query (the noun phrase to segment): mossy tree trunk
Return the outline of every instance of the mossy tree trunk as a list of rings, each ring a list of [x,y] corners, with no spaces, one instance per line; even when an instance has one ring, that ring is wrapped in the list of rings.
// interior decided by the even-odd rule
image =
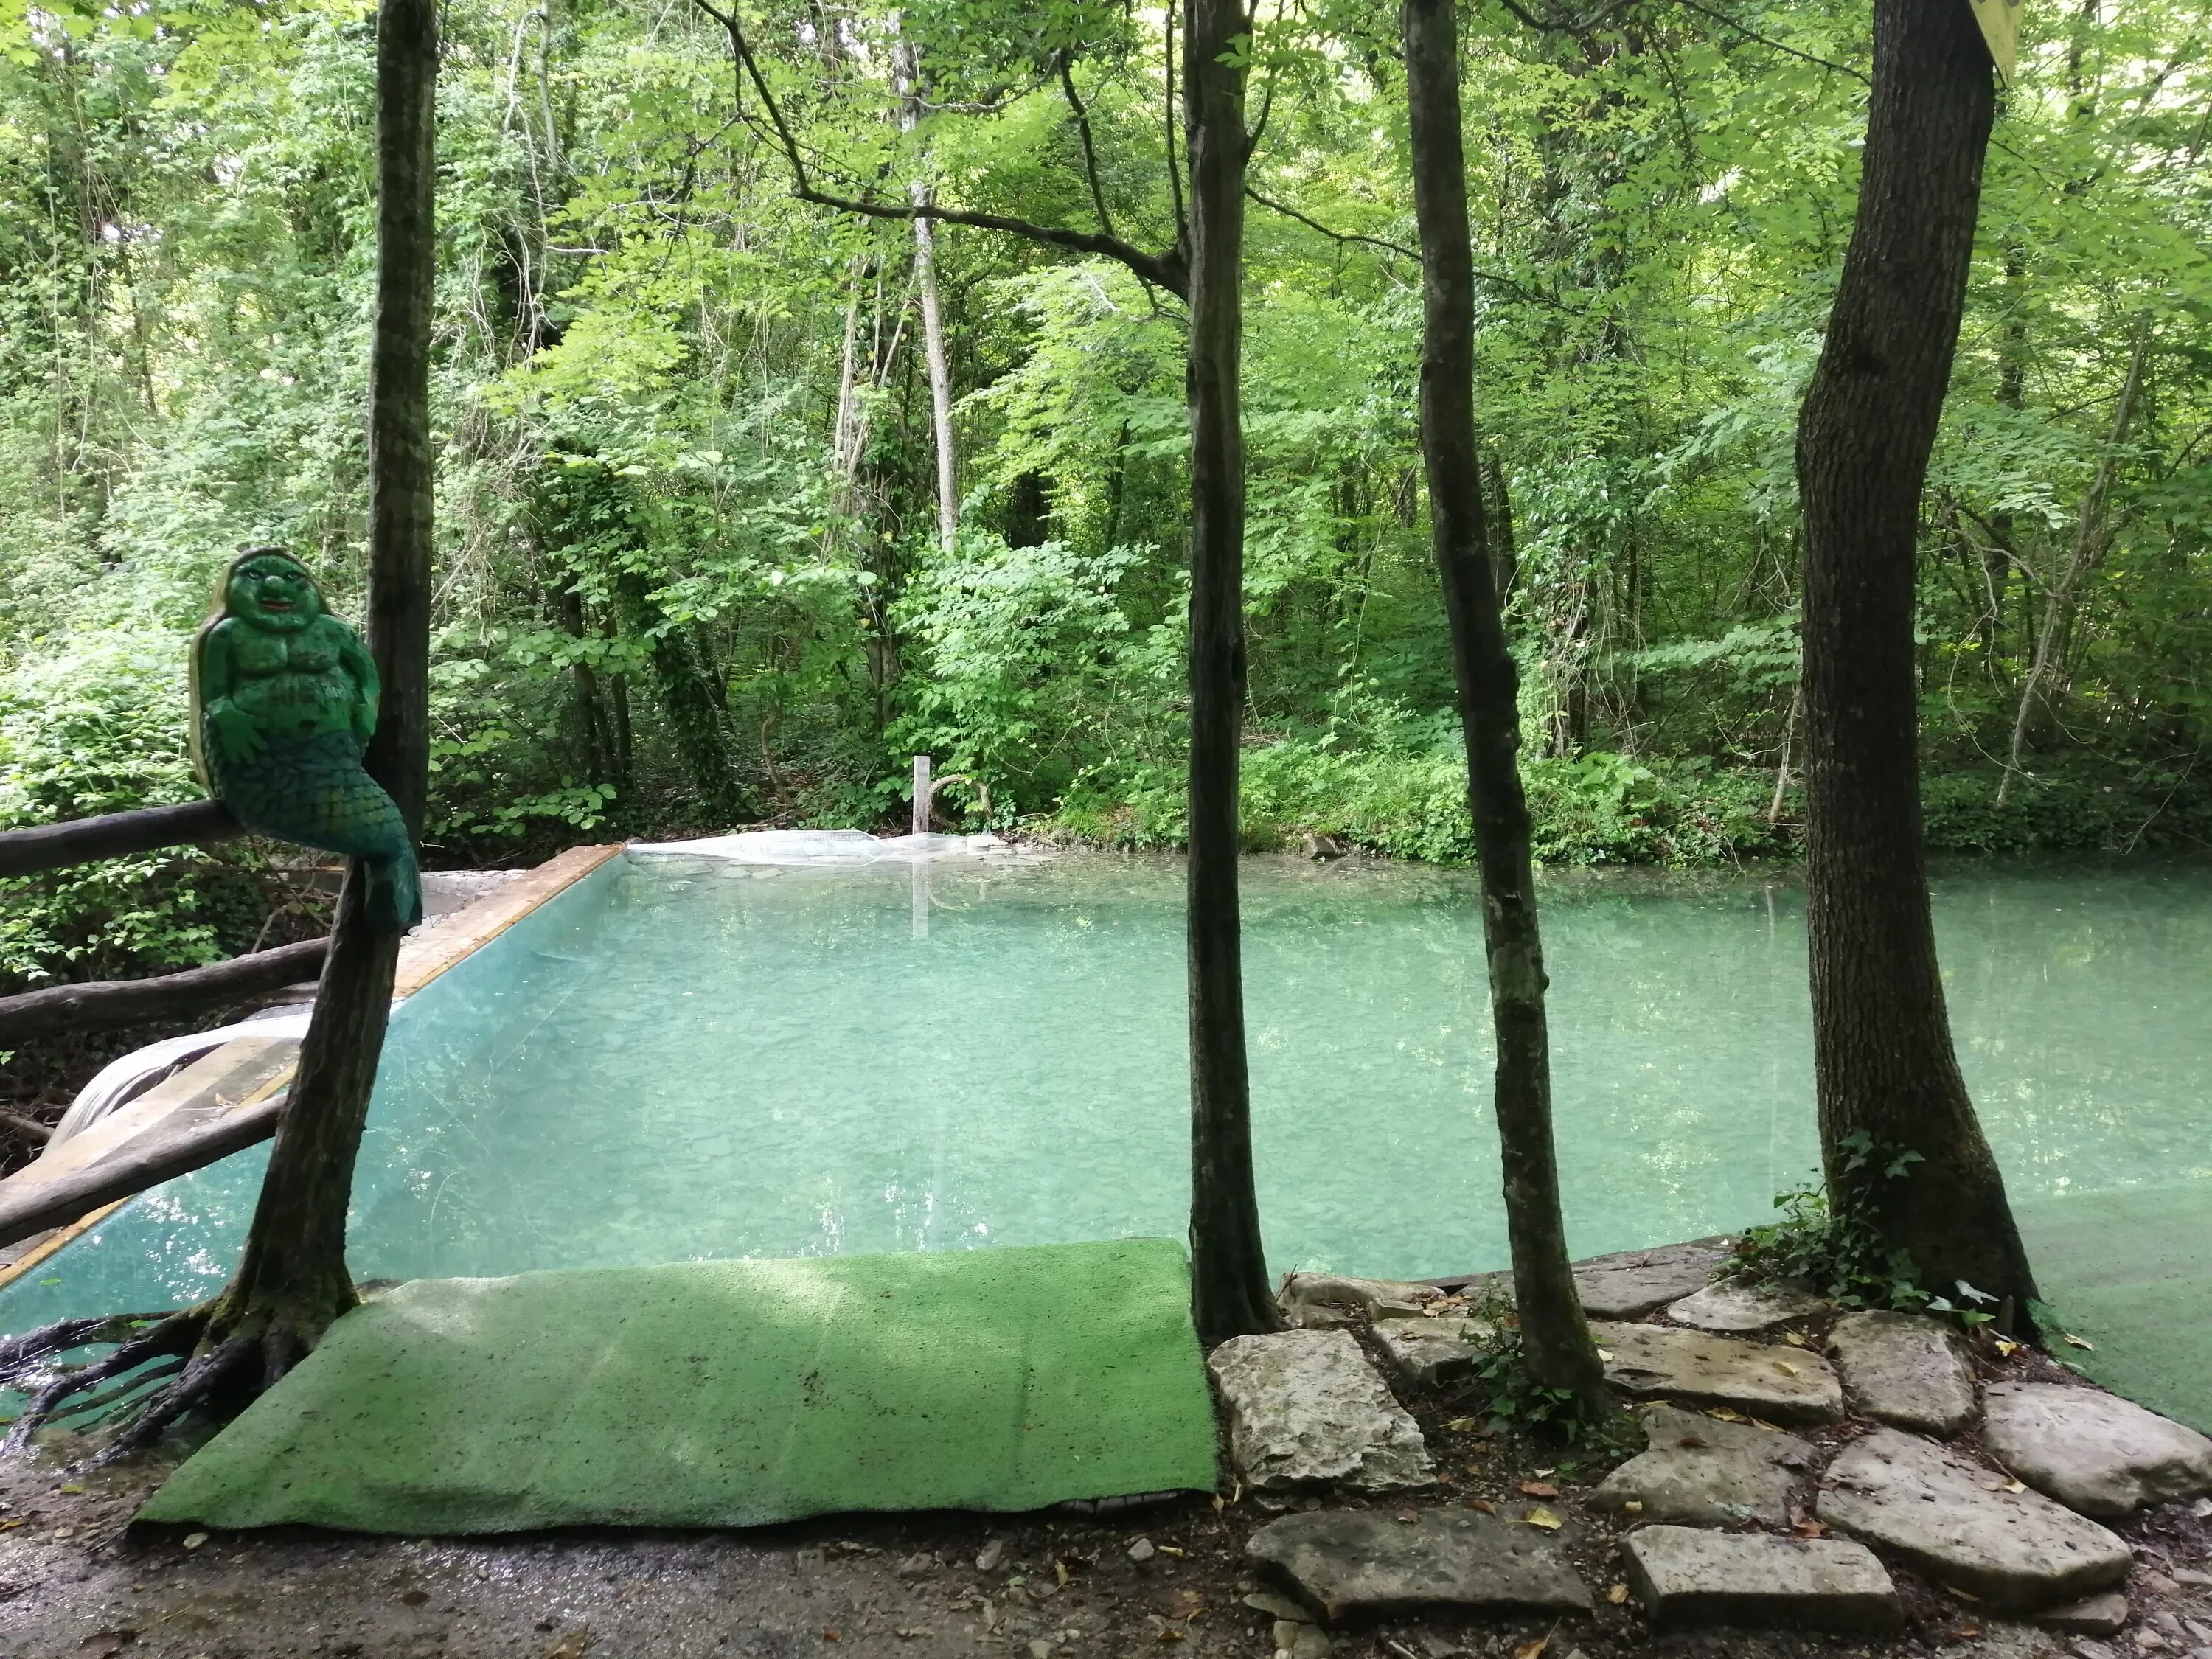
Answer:
[[[1185,119],[1191,182],[1188,380],[1192,507],[1189,655],[1190,726],[1187,926],[1193,1170],[1191,1223],[1194,1322],[1206,1344],[1270,1328],[1278,1322],[1268,1287],[1255,1187],[1242,985],[1238,876],[1239,749],[1247,676],[1242,580],[1245,475],[1241,428],[1242,252],[1247,141],[1241,42],[1250,23],[1238,0],[1192,0],[1185,33]]]
[[[1820,1123],[1826,1175],[1836,1202],[1864,1214],[1884,1241],[1909,1253],[1924,1283],[1948,1294],[1960,1279],[2021,1307],[2035,1291],[1998,1169],[1978,1124],[1956,1060],[1937,962],[1923,860],[1914,637],[1920,499],[1959,337],[1994,99],[1990,61],[1966,0],[1875,0],[1873,88],[1857,213],[1823,348],[1802,410],[1796,453],[1804,525],[1803,692],[1809,958]]]
[[[1587,1414],[1606,1410],[1603,1371],[1572,1278],[1562,1217],[1552,1121],[1545,973],[1533,878],[1530,818],[1518,765],[1520,738],[1517,672],[1505,637],[1484,504],[1474,402],[1474,296],[1463,159],[1454,0],[1405,0],[1402,14],[1415,209],[1423,260],[1424,344],[1420,383],[1420,427],[1435,552],[1448,617],[1468,762],[1468,796],[1476,843],[1496,1048],[1495,1102],[1516,1304],[1528,1369],[1538,1383],[1570,1391]]]

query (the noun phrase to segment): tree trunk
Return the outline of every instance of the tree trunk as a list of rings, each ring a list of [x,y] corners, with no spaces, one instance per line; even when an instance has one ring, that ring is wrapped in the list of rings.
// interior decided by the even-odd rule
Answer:
[[[933,224],[920,214],[911,219],[915,279],[923,324],[924,344],[931,394],[939,545],[949,554],[955,545],[957,525],[956,457],[951,410],[951,386],[936,268]],[[920,70],[916,48],[902,35],[895,52],[901,100],[900,130],[910,133],[918,124],[921,113]],[[932,205],[933,193],[926,181],[917,179],[909,186],[910,199],[917,208]]]
[[[2103,454],[2079,507],[2075,542],[2067,565],[2048,598],[2028,675],[2023,684],[1996,804],[2003,806],[2020,765],[2039,695],[2066,654],[2063,645],[2070,629],[2079,587],[2100,559],[2105,541],[2105,507],[2118,468],[2119,447],[2125,440],[2138,398],[2150,337],[2147,325],[2135,341]]]
[[[428,380],[435,248],[434,232],[437,10],[431,0],[380,0],[377,47],[378,268],[370,375],[368,471],[370,559],[367,637],[383,682],[378,722],[364,762],[419,836],[428,780],[428,684],[434,465],[429,425]],[[356,1299],[345,1259],[345,1227],[355,1166],[386,1024],[401,933],[373,929],[365,914],[366,873],[357,861],[348,869],[315,1007],[239,1269],[202,1344],[260,1320],[264,1380],[280,1376]]]
[[[1224,60],[1249,28],[1239,0],[1192,0],[1185,33],[1186,125],[1192,191],[1187,388],[1191,434],[1192,544],[1189,629],[1190,735],[1187,916],[1193,1171],[1190,1233],[1195,1325],[1206,1345],[1271,1328],[1279,1322],[1269,1295],[1254,1181],[1242,990],[1237,858],[1239,747],[1246,682],[1242,585],[1244,498],[1240,393],[1242,246],[1247,140],[1243,122],[1243,68]]]
[[[1889,1245],[1908,1251],[1924,1284],[1948,1292],[1959,1279],[2023,1307],[2034,1288],[1996,1165],[1980,1129],[1955,1059],[1939,975],[1923,863],[1913,644],[1918,507],[1959,333],[1994,97],[1990,61],[1967,5],[1875,0],[1874,80],[1858,210],[1821,355],[1801,411],[1796,457],[1804,524],[1803,695],[1810,980],[1823,1162],[1835,1203],[1863,1216]],[[1862,1133],[1878,1149],[1871,1158],[1854,1155]],[[1892,1176],[1900,1153],[1918,1157]]]
[[[1571,1390],[1585,1412],[1605,1410],[1603,1370],[1581,1307],[1565,1243],[1553,1134],[1546,990],[1530,848],[1530,822],[1519,771],[1517,672],[1505,639],[1485,514],[1474,398],[1474,316],[1453,0],[1406,0],[1402,15],[1416,216],[1423,255],[1424,349],[1420,383],[1420,432],[1430,496],[1432,538],[1449,626],[1468,762],[1469,805],[1476,842],[1496,1047],[1495,1103],[1517,1309],[1529,1372],[1543,1386]]]

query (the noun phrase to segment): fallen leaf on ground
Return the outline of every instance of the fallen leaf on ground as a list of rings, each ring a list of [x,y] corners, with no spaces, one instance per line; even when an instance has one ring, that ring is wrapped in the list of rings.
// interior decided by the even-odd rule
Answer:
[[[1607,1599],[1611,1604],[1618,1606],[1625,1604],[1628,1599],[1630,1592],[1628,1585],[1625,1583],[1615,1583],[1607,1591]]]
[[[1713,1419],[1738,1424],[1745,1420],[1743,1414],[1727,1407],[1711,1407],[1705,1413]]]
[[[823,1641],[836,1642],[842,1639],[842,1630],[835,1628],[824,1628],[821,1633]],[[550,1650],[549,1650],[549,1659],[550,1659]]]
[[[1639,1515],[1643,1513],[1644,1505],[1641,1500],[1626,1500],[1622,1506],[1624,1512],[1630,1515]]]
[[[84,1489],[80,1484],[68,1483],[61,1486],[58,1490],[64,1495],[82,1495]]]
[[[1182,1630],[1170,1626],[1162,1628],[1157,1632],[1155,1639],[1157,1643],[1164,1644],[1180,1643],[1186,1639],[1186,1633]]]
[[[1488,1500],[1476,1498],[1468,1500],[1467,1507],[1486,1515],[1493,1515],[1497,1512],[1495,1504]]]
[[[1559,1487],[1541,1480],[1524,1480],[1519,1484],[1518,1490],[1525,1495],[1540,1498],[1554,1498],[1559,1495]]]
[[[576,1632],[550,1645],[545,1652],[544,1659],[582,1659],[592,1638],[588,1632]],[[835,1640],[836,1632],[824,1632],[824,1636]]]
[[[1602,1347],[1598,1347],[1595,1351],[1601,1362],[1609,1364],[1613,1362],[1615,1356],[1611,1351]]]
[[[1449,1420],[1444,1425],[1448,1431],[1464,1432],[1479,1426],[1479,1419],[1462,1417]]]
[[[2067,1345],[2083,1351],[2094,1351],[2093,1343],[2070,1334],[2063,1334],[2063,1340]]]
[[[182,1541],[182,1547],[187,1550],[197,1550],[208,1541],[209,1534],[204,1532],[198,1532],[187,1535]]]
[[[1054,1574],[1057,1583],[1064,1586],[1068,1581],[1070,1575],[1064,1561],[1055,1559],[1052,1564]]]
[[[1963,1602],[1976,1603],[1982,1598],[1948,1584],[1940,1586],[1945,1593]]]
[[[1395,1517],[1399,1522],[1407,1524],[1418,1524],[1420,1518],[1418,1510],[1409,1509],[1397,1511]]]
[[[1784,1333],[1784,1340],[1790,1346],[1802,1348],[1807,1346],[1807,1339],[1801,1334],[1794,1331]]]
[[[1540,1659],[1548,1647],[1550,1638],[1549,1634],[1516,1647],[1513,1651],[1513,1659]]]
[[[1995,1341],[1995,1346],[1998,1353],[2001,1358],[2008,1358],[2021,1348],[2023,1345],[2009,1339],[1997,1338]]]
[[[1778,1358],[1772,1362],[1778,1370],[1790,1376],[1795,1376],[1802,1374],[1800,1368],[1790,1362],[1784,1359]]]
[[[1977,1625],[1966,1625],[1960,1626],[1954,1634],[1960,1639],[1978,1639],[1983,1633],[1980,1626]]]
[[[1825,1524],[1814,1520],[1808,1519],[1797,1522],[1791,1527],[1791,1532],[1794,1536],[1805,1539],[1818,1539],[1824,1536],[1826,1529]]]
[[[1198,1591],[1182,1588],[1171,1593],[1161,1605],[1170,1617],[1184,1620],[1193,1620],[1204,1607],[1203,1597]]]
[[[1527,1524],[1547,1530],[1557,1530],[1563,1527],[1565,1523],[1562,1518],[1549,1510],[1540,1506],[1531,1510],[1524,1518]]]

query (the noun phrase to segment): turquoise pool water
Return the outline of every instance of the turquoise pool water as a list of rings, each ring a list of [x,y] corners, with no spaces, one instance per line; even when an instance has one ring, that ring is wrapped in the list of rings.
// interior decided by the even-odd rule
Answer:
[[[629,857],[607,866],[429,986],[396,1017],[359,1166],[352,1252],[362,1277],[503,1274],[532,1268],[1181,1234],[1187,1194],[1180,872],[1172,863],[1077,856],[1036,865],[770,872],[692,859]],[[1249,1023],[1261,1204],[1273,1263],[1389,1275],[1439,1275],[1503,1262],[1479,921],[1468,878],[1438,871],[1260,862],[1246,876]],[[1547,889],[1565,1197],[1574,1245],[1583,1254],[1736,1229],[1814,1166],[1802,896],[1783,878],[1553,881]],[[2028,1206],[2133,1188],[2212,1182],[2212,864],[1966,871],[1937,881],[1938,927],[1963,1063],[2017,1198]],[[265,1156],[258,1149],[153,1191],[0,1295],[0,1331],[69,1314],[180,1304],[218,1287],[234,1260]]]

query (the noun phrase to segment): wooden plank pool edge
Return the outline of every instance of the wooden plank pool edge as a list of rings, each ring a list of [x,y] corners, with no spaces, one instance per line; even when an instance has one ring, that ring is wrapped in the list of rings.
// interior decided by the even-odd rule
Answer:
[[[592,844],[568,848],[508,884],[420,931],[403,945],[395,976],[394,994],[412,995],[534,911],[623,853],[621,844]],[[222,1081],[261,1054],[268,1046],[263,1039],[240,1037],[210,1053],[187,1071],[210,1068],[205,1082],[139,1123],[132,1136],[168,1121],[179,1112],[200,1111],[209,1120],[265,1101],[292,1081],[296,1064],[290,1062],[258,1079],[244,1095],[228,1100],[220,1097]],[[106,1205],[17,1248],[12,1259],[0,1263],[0,1290],[3,1290],[132,1200],[126,1199]],[[38,1160],[0,1181],[0,1192],[15,1183],[41,1184],[59,1170],[40,1170]]]

